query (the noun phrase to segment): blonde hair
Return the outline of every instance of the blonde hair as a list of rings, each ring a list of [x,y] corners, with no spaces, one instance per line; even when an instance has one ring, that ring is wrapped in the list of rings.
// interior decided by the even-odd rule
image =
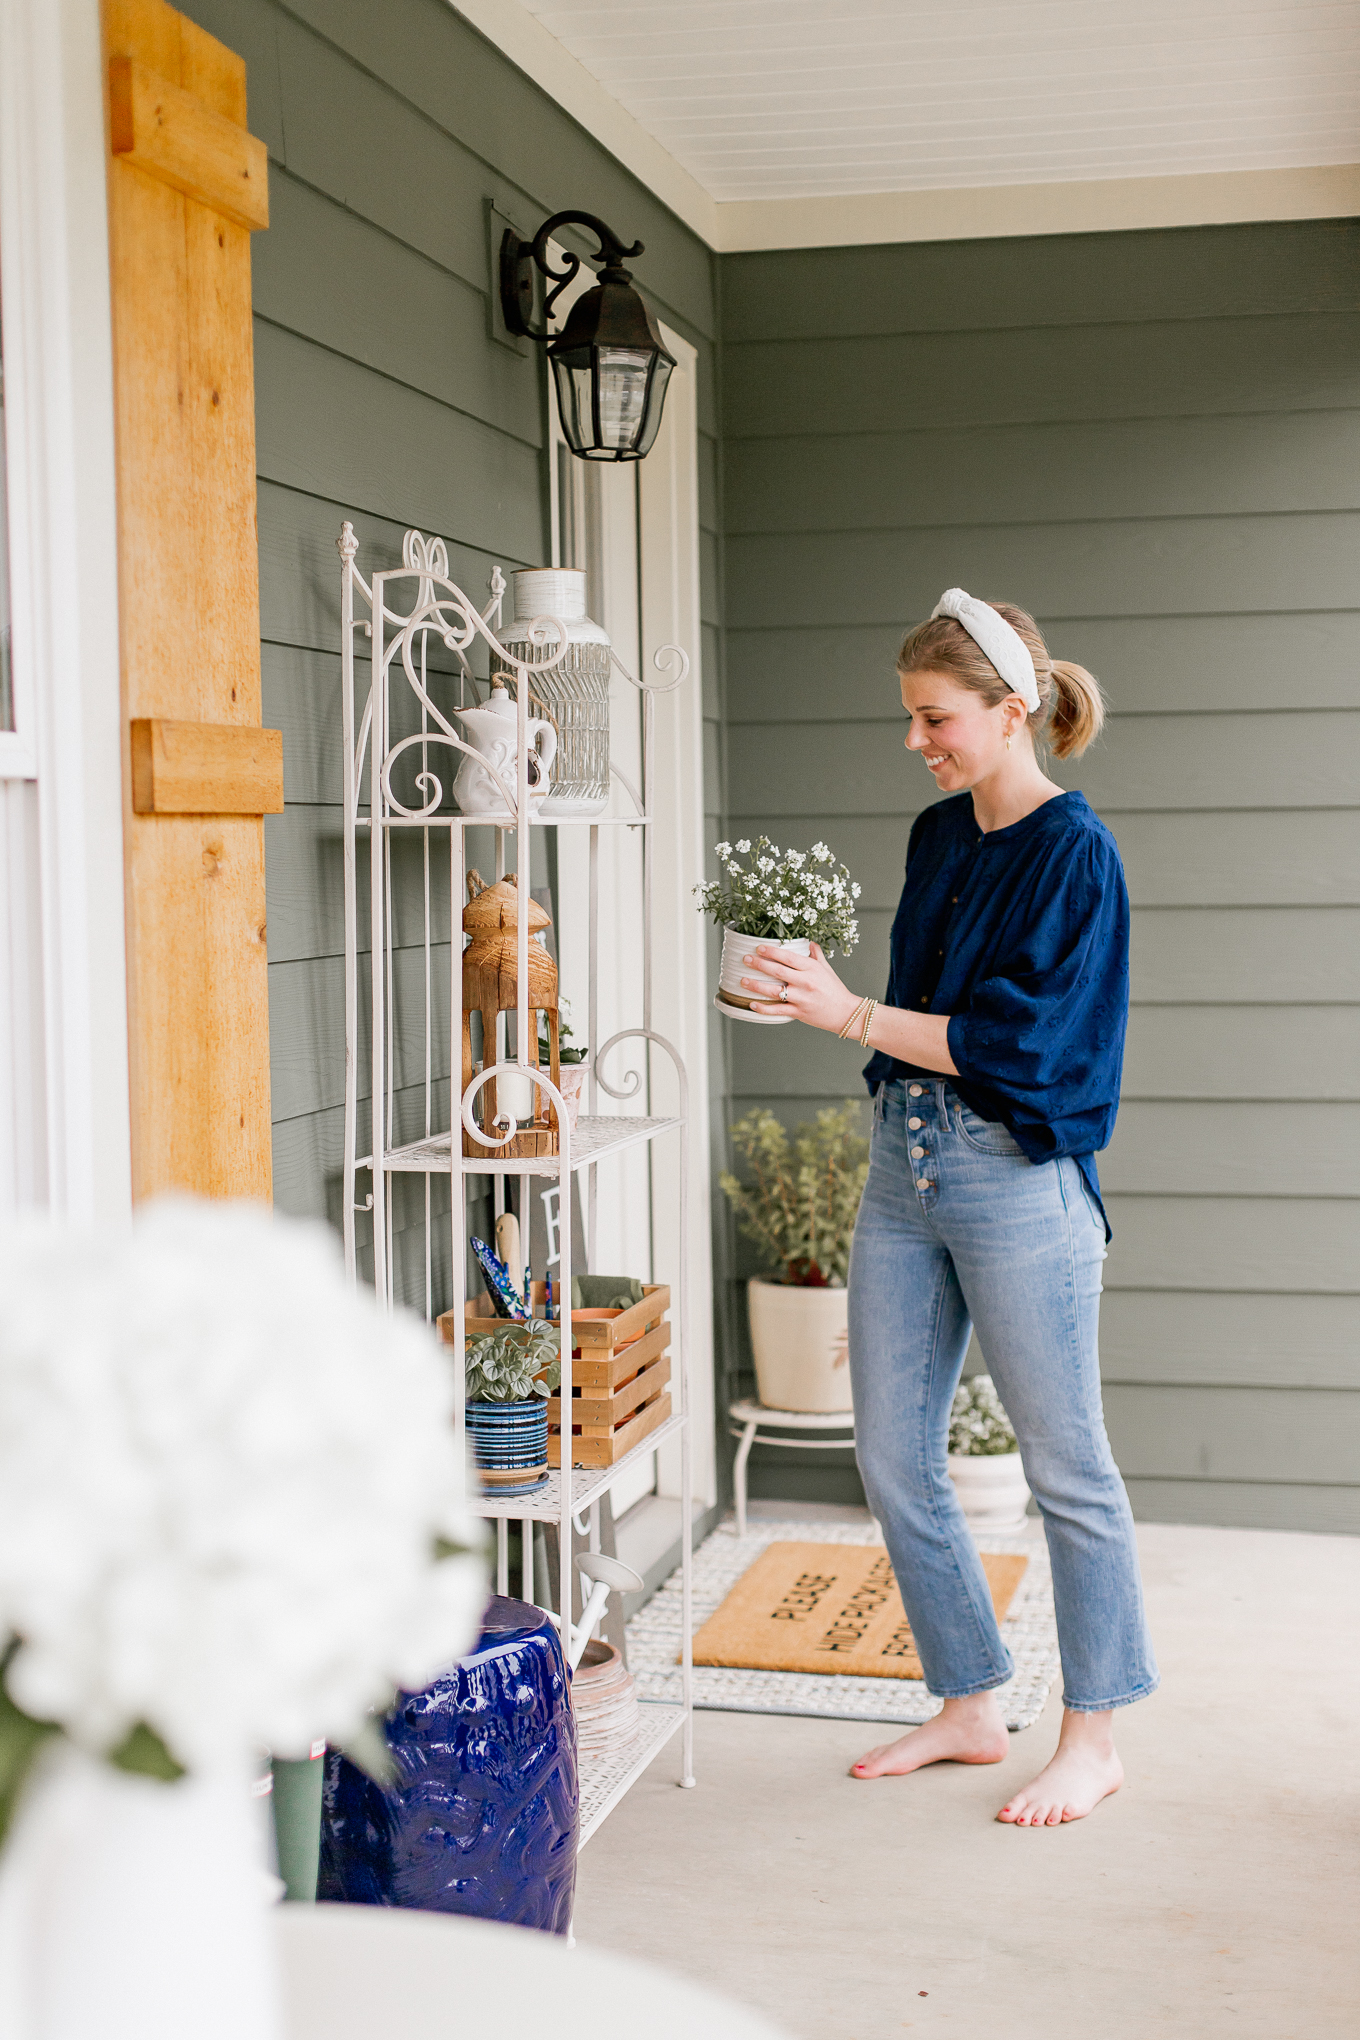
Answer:
[[[1104,698],[1096,677],[1076,663],[1053,660],[1033,617],[1016,605],[996,601],[988,604],[1018,633],[1032,655],[1040,705],[1028,715],[1028,725],[1037,743],[1047,745],[1059,759],[1080,756],[1101,732],[1105,714]],[[932,670],[981,695],[989,707],[996,707],[1013,691],[959,621],[942,615],[919,624],[907,633],[896,661],[899,675]]]

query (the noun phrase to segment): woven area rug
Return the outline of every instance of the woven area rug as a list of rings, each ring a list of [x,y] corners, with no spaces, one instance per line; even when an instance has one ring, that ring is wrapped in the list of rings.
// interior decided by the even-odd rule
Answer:
[[[914,1725],[929,1719],[940,1707],[920,1680],[695,1666],[694,1705],[709,1710],[802,1715]],[[997,1691],[1010,1729],[1023,1729],[1037,1721],[1060,1670],[1047,1554],[1042,1542],[1022,1537],[984,1539],[984,1551],[1020,1554],[1030,1559],[1000,1629],[1016,1665],[1016,1677]],[[883,1546],[874,1524],[764,1520],[748,1524],[747,1535],[739,1540],[730,1520],[712,1533],[696,1551],[694,1561],[694,1622],[696,1630],[713,1616],[740,1579],[772,1543],[784,1541]],[[679,1702],[682,1696],[679,1665],[681,1588],[678,1570],[627,1627],[628,1658],[640,1700]]]

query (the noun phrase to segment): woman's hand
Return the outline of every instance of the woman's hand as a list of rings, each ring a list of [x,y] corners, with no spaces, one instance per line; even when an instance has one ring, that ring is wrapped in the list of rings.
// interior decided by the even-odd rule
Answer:
[[[838,1033],[860,1002],[841,982],[815,942],[808,958],[770,945],[753,943],[752,952],[743,958],[743,963],[758,967],[760,974],[741,978],[742,989],[764,1003],[753,1003],[752,1011],[775,1016],[791,1015],[811,1026]],[[787,995],[781,999],[778,986],[787,986]]]

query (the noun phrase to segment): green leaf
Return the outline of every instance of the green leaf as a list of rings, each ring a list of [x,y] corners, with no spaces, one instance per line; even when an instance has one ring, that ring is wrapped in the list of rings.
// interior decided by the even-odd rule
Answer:
[[[165,1782],[174,1782],[185,1775],[184,1767],[175,1759],[159,1735],[145,1723],[137,1723],[122,1743],[108,1753],[108,1761],[117,1768],[131,1774],[145,1776]]]
[[[381,1788],[390,1789],[401,1783],[401,1775],[393,1755],[374,1718],[369,1716],[346,1738],[337,1744],[343,1754]]]
[[[3,1675],[18,1647],[17,1642],[11,1642],[0,1661],[0,1846],[3,1843],[33,1762],[44,1743],[61,1732],[58,1724],[36,1720],[27,1714],[12,1701],[3,1683]]]

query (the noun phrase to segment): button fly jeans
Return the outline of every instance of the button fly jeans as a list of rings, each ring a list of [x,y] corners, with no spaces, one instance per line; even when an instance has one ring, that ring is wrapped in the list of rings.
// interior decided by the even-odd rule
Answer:
[[[942,1081],[881,1085],[876,1101],[870,1169],[855,1232],[849,1283],[850,1354],[859,1463],[870,1505],[882,1528],[931,1693],[954,1698],[996,1687],[1012,1677],[1013,1665],[1000,1637],[987,1584],[946,1466],[951,1403],[974,1324],[989,1368],[1018,1436],[1025,1473],[1042,1514],[1052,1565],[1066,1708],[1092,1712],[1129,1704],[1154,1690],[1159,1679],[1146,1631],[1131,1509],[1105,1434],[1096,1338],[1105,1230],[1073,1159],[1032,1165],[1002,1124],[981,1120]]]

